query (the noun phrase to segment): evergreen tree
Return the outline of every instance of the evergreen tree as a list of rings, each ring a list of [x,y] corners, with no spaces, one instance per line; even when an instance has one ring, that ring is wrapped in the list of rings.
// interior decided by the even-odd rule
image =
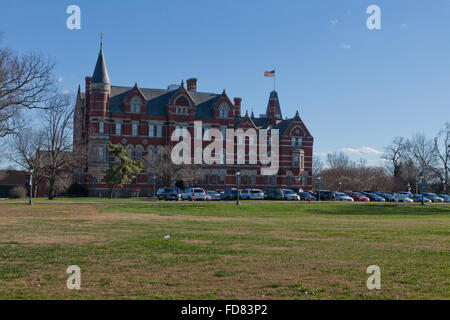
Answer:
[[[135,178],[137,174],[143,170],[144,165],[143,161],[137,161],[130,159],[128,154],[124,147],[120,144],[115,145],[110,142],[108,149],[110,156],[118,159],[118,161],[109,169],[105,171],[106,175],[106,179],[107,183],[112,185],[111,198],[113,197],[114,191],[116,187],[122,188],[123,184],[128,183],[134,178]]]

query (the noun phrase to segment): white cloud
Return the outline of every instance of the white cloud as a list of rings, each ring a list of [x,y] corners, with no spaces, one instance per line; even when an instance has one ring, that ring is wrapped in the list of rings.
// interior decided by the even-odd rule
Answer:
[[[336,25],[339,21],[338,19],[332,19],[334,20],[330,20],[330,22],[332,25]]]
[[[60,76],[57,80],[58,83],[62,83],[63,82],[63,78],[61,77]]]
[[[323,156],[327,156],[328,154],[332,154],[332,152],[313,152],[313,155],[321,157]]]
[[[342,44],[339,46],[343,49],[350,49],[351,47],[351,45],[343,43],[344,44]]]
[[[384,154],[382,152],[370,147],[365,146],[357,149],[353,148],[345,148],[341,149],[342,152],[347,153],[358,155],[380,155]]]
[[[65,95],[71,94],[71,91],[69,90],[65,90],[64,89],[63,94],[67,94]]]
[[[401,26],[401,27],[406,28],[408,25],[409,24],[403,23]]]

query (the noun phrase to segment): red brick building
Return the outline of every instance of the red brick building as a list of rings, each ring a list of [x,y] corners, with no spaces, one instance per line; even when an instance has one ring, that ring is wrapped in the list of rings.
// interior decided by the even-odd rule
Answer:
[[[111,187],[105,184],[103,172],[112,164],[107,153],[108,142],[123,144],[134,159],[155,162],[162,146],[171,145],[177,143],[171,141],[171,134],[177,128],[186,128],[194,139],[194,121],[202,121],[203,130],[200,135],[207,138],[209,128],[216,128],[224,132],[225,129],[267,129],[269,133],[274,129],[279,129],[279,169],[276,175],[268,176],[261,175],[261,163],[249,164],[248,158],[249,138],[234,139],[235,147],[243,143],[246,149],[243,155],[235,152],[235,164],[228,164],[228,160],[212,165],[201,165],[203,174],[195,183],[207,189],[222,189],[236,187],[236,169],[241,169],[240,187],[265,189],[276,187],[312,189],[312,171],[313,138],[297,112],[293,118],[283,119],[277,92],[271,91],[265,114],[257,117],[252,114],[241,115],[241,98],[230,99],[225,91],[219,94],[201,92],[197,91],[197,79],[191,78],[186,81],[186,88],[183,82],[178,86],[170,86],[166,89],[151,89],[141,88],[136,84],[132,87],[123,87],[111,85],[102,48],[101,48],[93,75],[85,78],[85,92],[78,91],[74,117],[74,140],[75,150],[85,150],[89,156],[87,162],[77,169],[75,178],[89,189],[91,195],[98,195],[100,191],[105,197],[109,192]],[[140,194],[144,196],[153,194],[153,178],[144,171],[130,184],[123,187],[119,196],[130,196],[140,189]],[[244,164],[237,164],[237,158],[242,156],[246,159]],[[203,141],[203,148],[212,142]],[[267,148],[271,149],[270,137]]]

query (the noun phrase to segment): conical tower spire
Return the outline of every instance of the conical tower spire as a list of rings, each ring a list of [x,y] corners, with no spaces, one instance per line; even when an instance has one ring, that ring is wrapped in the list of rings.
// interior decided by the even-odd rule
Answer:
[[[100,50],[96,65],[94,71],[92,78],[91,83],[97,83],[110,84],[110,81],[103,52],[103,40],[101,40],[100,46]]]

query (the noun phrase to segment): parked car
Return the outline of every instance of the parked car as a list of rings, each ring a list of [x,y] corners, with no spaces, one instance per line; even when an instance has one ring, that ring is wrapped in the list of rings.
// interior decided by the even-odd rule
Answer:
[[[268,200],[282,200],[284,199],[284,195],[282,190],[278,188],[279,189],[268,189],[264,191],[264,198]]]
[[[264,200],[264,193],[262,190],[258,189],[246,189],[241,192],[242,198],[242,199],[257,200]]]
[[[364,192],[363,195],[364,195],[372,202],[384,202],[386,201],[385,198],[384,198],[380,196],[375,193]]]
[[[354,201],[369,202],[371,200],[362,194],[355,192],[349,191],[344,192],[354,200]]]
[[[159,200],[179,200],[180,198],[180,196],[175,188],[159,188],[156,195]]]
[[[444,202],[450,202],[450,197],[449,195],[439,194],[438,196],[442,198],[443,198]]]
[[[239,192],[238,190],[234,188],[232,189],[226,189],[222,195],[221,198],[221,200],[236,200],[238,196],[238,191],[239,193],[239,198],[242,199],[242,193],[239,189]]]
[[[400,201],[404,200],[406,198],[411,198],[412,194],[413,195],[412,193],[408,191],[409,192],[400,192],[396,193],[396,198]]]
[[[216,201],[221,199],[221,198],[220,194],[216,191],[212,190],[208,190],[204,191],[206,192],[206,200],[211,200]]]
[[[422,200],[422,195],[418,194],[413,194],[413,195],[409,197],[415,202],[421,202]],[[432,202],[431,200],[425,197],[423,199],[424,203],[428,203]]]
[[[354,200],[353,198],[344,193],[338,192],[336,192],[336,200],[339,201],[348,201],[353,202]]]
[[[325,201],[332,201],[336,200],[336,194],[334,191],[324,190],[320,190],[320,200]],[[314,196],[319,199],[319,191],[315,191],[317,192],[314,192]]]
[[[300,196],[300,200],[304,200],[307,201],[312,200],[310,201],[315,201],[318,199],[315,196],[308,192],[299,192],[298,195]]]
[[[299,201],[300,200],[300,196],[293,191],[289,189],[282,189],[283,195],[285,200],[295,200]]]
[[[394,202],[396,201],[395,194],[396,193],[380,192],[374,192],[379,196],[384,198],[386,202]]]
[[[444,199],[438,196],[434,193],[424,193],[422,194],[433,202],[444,202]]]
[[[182,194],[182,199],[185,200],[206,200],[206,192],[201,188],[187,188],[189,189],[185,189]]]

